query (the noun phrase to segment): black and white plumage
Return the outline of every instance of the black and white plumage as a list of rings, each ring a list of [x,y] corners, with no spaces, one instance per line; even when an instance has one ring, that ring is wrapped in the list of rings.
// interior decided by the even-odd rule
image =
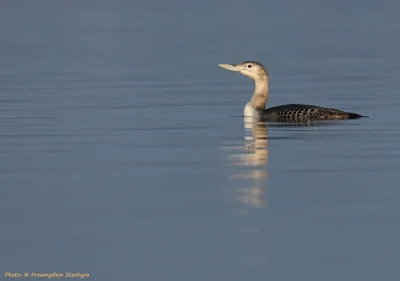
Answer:
[[[363,117],[363,116],[356,113],[342,111],[336,109],[303,104],[287,104],[285,105],[277,106],[265,109],[263,112],[266,119],[279,121],[304,119],[323,120],[336,120],[351,119],[355,119]]]

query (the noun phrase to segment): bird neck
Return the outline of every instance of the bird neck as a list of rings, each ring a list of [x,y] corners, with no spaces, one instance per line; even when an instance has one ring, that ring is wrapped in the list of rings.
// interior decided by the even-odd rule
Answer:
[[[248,104],[253,107],[259,110],[264,110],[268,99],[269,81],[268,76],[265,75],[260,77],[256,79],[254,79],[255,85],[254,89],[254,93],[249,103]]]

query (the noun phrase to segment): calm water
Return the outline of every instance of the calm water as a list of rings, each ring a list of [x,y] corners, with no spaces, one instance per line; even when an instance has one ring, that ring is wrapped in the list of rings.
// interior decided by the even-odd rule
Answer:
[[[399,185],[400,159],[400,35],[399,5],[393,1],[341,1],[276,2],[231,0],[193,2],[173,1],[90,2],[74,1],[2,1],[0,12],[0,208],[1,241],[0,268],[3,272],[74,272],[89,273],[94,280],[397,280],[400,255],[400,192]],[[297,102],[334,107],[364,114],[371,118],[308,127],[289,127],[248,123],[239,116],[252,91],[251,80],[217,67],[217,63],[237,63],[245,60],[258,60],[268,67],[271,85],[269,106]]]

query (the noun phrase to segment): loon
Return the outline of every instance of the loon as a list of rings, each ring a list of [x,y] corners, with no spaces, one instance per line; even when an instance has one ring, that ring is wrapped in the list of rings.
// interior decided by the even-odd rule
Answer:
[[[267,70],[261,63],[254,61],[247,61],[237,64],[219,64],[218,66],[228,70],[238,72],[254,80],[255,86],[253,95],[251,99],[245,106],[243,114],[246,117],[250,117],[261,118],[267,121],[286,121],[309,120],[329,120],[352,119],[357,119],[363,117],[368,117],[355,113],[342,111],[337,109],[316,106],[304,104],[290,104],[272,107],[266,109],[265,106],[268,100],[269,78]]]

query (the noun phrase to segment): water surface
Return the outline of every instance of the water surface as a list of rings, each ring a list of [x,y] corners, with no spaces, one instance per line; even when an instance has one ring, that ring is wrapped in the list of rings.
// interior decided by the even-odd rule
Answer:
[[[396,3],[369,1],[330,1],[323,4],[311,1],[270,3],[262,1],[221,0],[191,3],[178,1],[91,3],[71,1],[4,2],[0,11],[0,179],[1,267],[4,272],[89,272],[92,280],[292,280],[394,280],[398,274],[400,222],[398,178],[400,160],[399,99],[400,26]],[[257,60],[266,65],[270,75],[271,91],[268,106],[301,102],[357,112],[370,118],[304,127],[276,126],[272,124],[250,124],[239,116],[252,91],[251,80],[216,67],[218,63],[237,63],[246,60]]]

